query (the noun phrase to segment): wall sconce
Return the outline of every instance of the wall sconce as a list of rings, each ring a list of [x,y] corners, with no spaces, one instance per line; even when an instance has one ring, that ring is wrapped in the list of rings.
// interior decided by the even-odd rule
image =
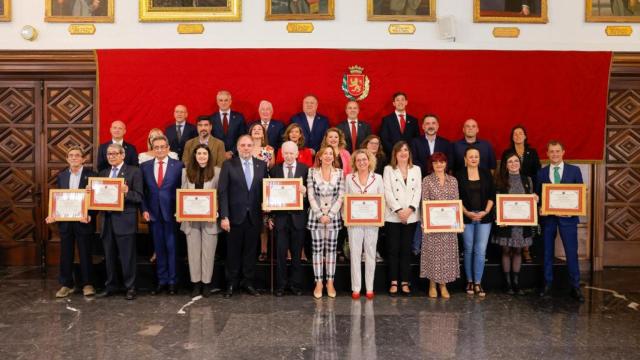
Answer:
[[[20,30],[20,34],[22,38],[29,41],[33,41],[37,38],[38,34],[38,32],[33,26],[29,25],[26,25]]]

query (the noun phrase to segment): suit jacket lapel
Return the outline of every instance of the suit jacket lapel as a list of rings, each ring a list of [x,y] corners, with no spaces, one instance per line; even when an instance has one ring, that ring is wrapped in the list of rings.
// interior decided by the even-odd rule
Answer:
[[[85,169],[84,165],[81,169],[80,179],[79,186],[80,189],[84,189],[87,186],[88,182],[88,177],[85,170]]]
[[[236,171],[240,178],[242,184],[248,192],[250,190],[247,186],[244,172],[244,168],[242,162],[242,160],[238,157],[234,157],[235,162],[234,160],[232,163],[236,169]]]

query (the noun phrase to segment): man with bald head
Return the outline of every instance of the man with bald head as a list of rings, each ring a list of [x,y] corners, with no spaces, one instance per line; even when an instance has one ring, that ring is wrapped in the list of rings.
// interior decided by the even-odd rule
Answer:
[[[123,138],[126,133],[126,124],[120,120],[116,120],[111,123],[110,132],[112,139],[109,141],[100,145],[98,151],[97,164],[98,172],[110,167],[107,158],[107,149],[110,144],[119,144],[124,148],[125,154],[124,163],[131,166],[138,166],[138,154],[135,145],[125,142]]]
[[[317,113],[318,103],[317,97],[313,95],[306,95],[303,100],[303,111],[291,117],[291,123],[299,124],[302,129],[305,141],[305,146],[312,148],[314,152],[319,150],[321,144],[325,134],[329,126],[329,121],[327,117]]]
[[[253,122],[256,123],[260,123],[266,131],[268,144],[273,147],[276,154],[282,143],[285,126],[281,121],[273,119],[272,118],[274,111],[272,103],[266,100],[262,100],[259,105],[259,113],[260,119]]]
[[[358,101],[350,101],[346,104],[345,111],[347,116],[346,120],[338,124],[336,127],[343,131],[345,135],[346,145],[347,150],[352,153],[356,150],[359,149],[364,139],[371,135],[371,129],[369,125],[361,121],[358,116],[360,111]]]
[[[489,170],[493,173],[496,168],[496,161],[494,149],[488,141],[476,138],[479,131],[479,127],[477,121],[471,118],[464,122],[462,130],[464,137],[461,139],[453,143],[453,169],[454,173],[465,167],[464,156],[465,151],[470,145],[478,149],[480,153],[480,160],[479,167]]]
[[[176,105],[174,109],[174,116],[175,122],[165,128],[165,134],[168,139],[170,148],[178,154],[179,159],[182,159],[183,155],[184,147],[187,141],[198,136],[197,130],[195,126],[187,121],[188,114],[186,106],[182,105]]]

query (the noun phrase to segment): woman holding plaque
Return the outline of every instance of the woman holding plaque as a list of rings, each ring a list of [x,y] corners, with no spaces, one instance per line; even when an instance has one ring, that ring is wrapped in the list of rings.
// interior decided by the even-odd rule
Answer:
[[[351,256],[351,275],[352,297],[355,301],[360,298],[361,282],[361,262],[363,250],[365,259],[365,278],[366,298],[370,300],[374,297],[373,287],[376,262],[376,249],[378,237],[378,226],[352,226],[348,228]],[[359,149],[354,152],[351,157],[351,167],[357,171],[345,177],[346,185],[346,192],[349,194],[384,194],[384,186],[382,177],[374,172],[375,166],[375,157],[365,150]]]
[[[159,137],[164,135],[163,131],[158,128],[154,128],[149,131],[147,143],[148,151],[140,153],[138,156],[138,163],[141,164],[147,161],[155,159],[154,150],[153,152],[152,147],[151,140],[154,138]],[[177,152],[170,151],[168,155],[171,158],[175,160],[179,160]]]
[[[492,242],[502,247],[502,264],[507,294],[525,295],[519,286],[519,274],[522,260],[521,249],[532,245],[532,227],[528,226],[499,226],[496,231]],[[507,194],[529,194],[533,193],[533,184],[532,179],[522,173],[521,161],[520,155],[514,151],[507,151],[500,165],[500,171],[496,180],[498,193]]]
[[[327,130],[320,147],[333,146],[335,154],[336,153],[340,155],[337,157],[338,163],[343,170],[344,176],[349,175],[352,171],[351,160],[351,156],[350,152],[346,148],[346,142],[344,134],[341,130],[335,127],[332,127]]]
[[[364,139],[362,143],[361,148],[366,150],[376,158],[376,164],[375,173],[382,175],[385,167],[388,163],[387,158],[382,148],[381,143],[380,137],[376,135],[369,135]]]
[[[459,260],[457,235],[452,232],[446,233],[423,233],[421,256],[420,277],[429,279],[428,297],[437,299],[438,293],[436,286],[437,282],[442,298],[446,299],[450,297],[445,284],[455,281],[459,276]],[[458,183],[456,178],[447,174],[447,156],[441,152],[435,152],[428,160],[428,166],[433,170],[431,174],[425,177],[422,182],[422,200],[455,200],[459,199]]]
[[[493,222],[495,218],[494,210],[495,194],[495,188],[492,176],[489,170],[479,167],[480,157],[480,151],[476,148],[471,146],[466,149],[464,154],[465,166],[457,174],[460,198],[462,201],[465,227],[463,234],[465,271],[467,279],[466,293],[471,295],[475,294],[481,297],[487,296],[481,285],[484,268],[486,250]]]
[[[216,251],[217,243],[218,226],[216,222],[184,221],[180,228],[185,234],[187,239],[188,261],[191,281],[193,285],[192,297],[200,295],[205,297],[209,296],[214,263],[214,255]],[[220,172],[220,168],[214,166],[214,162],[207,144],[198,144],[191,154],[184,154],[191,157],[188,167],[183,169],[182,180],[182,189],[216,189],[218,185],[218,179]]]
[[[305,140],[303,132],[300,126],[295,123],[291,123],[286,129],[283,136],[283,142],[288,141],[292,141],[298,145],[298,156],[297,161],[306,165],[310,168],[314,166],[313,155],[313,150],[304,146],[305,144]],[[282,149],[279,149],[276,158],[276,164],[284,163],[284,159],[282,153]]]
[[[342,169],[338,168],[335,154],[332,147],[322,147],[317,153],[313,169],[309,169],[307,184],[307,195],[310,207],[307,229],[311,231],[312,243],[312,257],[316,285],[313,294],[314,298],[321,298],[323,289],[323,267],[326,272],[326,284],[328,297],[333,298],[337,295],[334,285],[334,279],[336,264],[336,257],[337,239],[339,231],[342,227],[341,215],[340,211],[343,201],[343,197],[345,190],[345,184]]]
[[[385,166],[383,179],[384,183],[386,207],[385,212],[385,221],[387,250],[388,254],[390,287],[389,292],[390,296],[396,296],[398,292],[398,281],[401,280],[401,294],[407,296],[411,295],[410,282],[410,269],[412,241],[415,233],[418,219],[418,211],[421,200],[421,183],[422,179],[420,167],[413,165],[409,145],[404,141],[399,141],[393,147],[389,166]]]

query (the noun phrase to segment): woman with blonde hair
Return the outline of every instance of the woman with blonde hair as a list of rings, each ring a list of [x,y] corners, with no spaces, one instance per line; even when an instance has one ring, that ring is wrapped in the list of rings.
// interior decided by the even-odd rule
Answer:
[[[138,160],[139,164],[143,163],[150,160],[155,159],[154,150],[153,152],[152,147],[151,140],[157,137],[164,136],[164,134],[162,130],[158,128],[153,128],[148,132],[147,144],[148,150],[145,152],[141,152],[138,156]],[[179,160],[178,154],[176,152],[170,151],[168,155],[171,158],[175,160]]]
[[[351,159],[351,155],[346,148],[346,142],[345,137],[343,131],[336,127],[332,127],[327,130],[320,147],[332,146],[334,148],[334,152],[339,155],[337,158],[340,166],[343,170],[345,176],[352,172]]]

